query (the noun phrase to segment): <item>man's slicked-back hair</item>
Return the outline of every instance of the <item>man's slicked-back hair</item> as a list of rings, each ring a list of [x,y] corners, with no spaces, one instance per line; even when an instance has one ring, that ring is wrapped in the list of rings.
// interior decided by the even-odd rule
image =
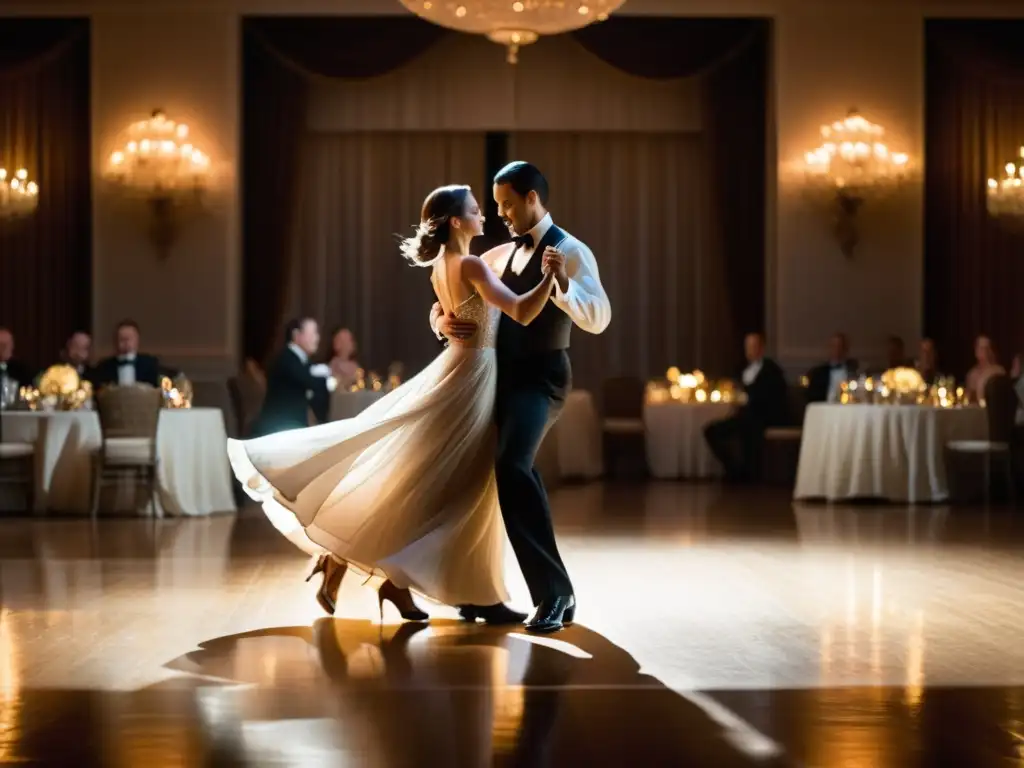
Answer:
[[[525,197],[531,191],[535,191],[541,204],[546,206],[548,201],[549,187],[547,180],[537,167],[527,162],[521,161],[514,161],[502,168],[494,177],[494,183],[499,185],[508,184],[520,197]]]

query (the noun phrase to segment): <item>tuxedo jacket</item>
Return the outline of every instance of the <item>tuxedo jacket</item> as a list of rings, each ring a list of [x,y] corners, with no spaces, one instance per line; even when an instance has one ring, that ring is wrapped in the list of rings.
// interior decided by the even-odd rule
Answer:
[[[133,362],[127,364],[134,366],[136,383],[147,384],[156,387],[160,386],[161,370],[159,360],[154,356],[142,354],[137,354]],[[120,364],[117,355],[103,359],[92,372],[92,383],[95,388],[111,385],[117,385],[119,381],[118,375]]]
[[[17,382],[19,387],[31,386],[33,382],[33,377],[30,368],[20,361],[12,358],[5,363],[0,363],[0,377],[11,379]]]
[[[808,373],[807,402],[826,402],[828,398],[832,367],[830,363],[824,363],[811,369]],[[858,362],[853,359],[848,359],[844,365],[847,377],[852,379],[858,372]]]
[[[275,359],[267,371],[267,385],[266,394],[261,411],[254,424],[252,431],[254,437],[308,426],[308,412],[311,408],[317,420],[321,423],[327,422],[329,409],[329,395],[326,378],[312,375],[310,363],[302,361],[295,352],[286,347]]]
[[[773,359],[765,357],[756,377],[749,385],[744,384],[744,389],[747,395],[747,402],[742,409],[745,415],[751,417],[758,423],[766,427],[784,426],[791,421],[788,393],[788,387],[783,370]],[[738,380],[742,382],[742,371]]]

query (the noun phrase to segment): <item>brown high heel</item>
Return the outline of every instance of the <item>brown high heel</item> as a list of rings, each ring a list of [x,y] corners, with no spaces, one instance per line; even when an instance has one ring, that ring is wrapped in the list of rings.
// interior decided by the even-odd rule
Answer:
[[[335,611],[338,592],[344,575],[347,570],[347,564],[337,562],[329,553],[320,556],[306,580],[307,583],[318,573],[324,574],[322,583],[315,596],[318,603],[329,615],[333,616]]]
[[[389,578],[378,588],[378,600],[381,618],[383,622],[383,605],[385,600],[390,601],[398,610],[403,619],[410,621],[425,621],[429,620],[429,615],[417,607],[408,588],[398,588]]]

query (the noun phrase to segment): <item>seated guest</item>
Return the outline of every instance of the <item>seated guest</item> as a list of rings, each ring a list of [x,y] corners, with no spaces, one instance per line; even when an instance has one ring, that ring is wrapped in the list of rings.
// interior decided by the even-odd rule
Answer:
[[[5,327],[0,327],[0,381],[14,382],[18,389],[32,384],[32,375],[28,366],[14,358],[14,352],[15,346],[13,333]]]
[[[764,355],[764,339],[761,334],[753,333],[745,336],[744,345],[747,364],[740,375],[748,401],[727,418],[709,424],[704,432],[709,448],[724,467],[727,481],[743,481],[755,479],[759,470],[764,433],[767,428],[786,424],[789,420],[788,390],[783,371],[776,362]]]
[[[893,368],[910,367],[914,367],[914,362],[907,357],[905,350],[905,345],[903,340],[900,336],[894,335],[890,335],[887,340],[886,371]]]
[[[261,411],[252,428],[253,436],[261,436],[308,426],[308,413],[311,408],[318,422],[325,423],[329,415],[329,394],[337,385],[327,365],[310,365],[310,357],[319,349],[320,337],[317,322],[311,318],[300,318],[289,322],[285,331],[286,345],[267,370],[267,388]]]
[[[933,339],[929,338],[925,338],[920,341],[918,356],[913,366],[918,370],[928,387],[933,385],[944,375],[938,370],[937,363],[937,353]]]
[[[75,331],[67,340],[59,356],[59,363],[75,368],[80,378],[91,382],[94,370],[90,363],[92,347],[92,340],[90,335],[83,331]]]
[[[849,343],[845,333],[837,332],[830,339],[828,361],[815,367],[808,372],[807,402],[834,402],[838,400],[841,384],[855,377],[858,369],[857,361],[848,357]]]
[[[140,335],[138,324],[131,320],[123,320],[115,329],[115,347],[117,355],[103,360],[96,366],[93,376],[93,385],[98,388],[109,385],[129,386],[137,383],[148,384],[155,387],[160,386],[161,370],[159,361],[156,357],[139,353]]]
[[[980,401],[984,399],[984,390],[986,382],[994,374],[1005,374],[1006,370],[998,363],[993,345],[989,337],[980,334],[975,341],[974,350],[976,363],[968,372],[965,383],[965,391],[972,401]]]
[[[339,387],[347,390],[356,381],[359,365],[355,357],[357,348],[354,336],[348,328],[340,328],[332,335],[332,357],[329,364],[332,373],[338,383]]]

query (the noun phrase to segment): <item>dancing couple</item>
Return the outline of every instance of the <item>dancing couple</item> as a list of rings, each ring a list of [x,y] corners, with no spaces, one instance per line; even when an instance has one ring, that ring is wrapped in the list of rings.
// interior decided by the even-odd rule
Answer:
[[[484,216],[469,186],[444,186],[426,198],[415,235],[401,243],[400,252],[414,265],[430,269],[436,300],[429,321],[434,332],[449,343],[442,353],[420,373],[353,418],[243,441],[228,440],[228,453],[236,476],[281,532],[316,559],[311,575],[324,574],[316,598],[332,614],[345,570],[386,577],[378,591],[379,602],[391,601],[406,620],[427,620],[410,592],[456,607],[464,620],[500,624],[521,623],[528,617],[509,608],[503,565],[506,534],[519,563],[536,609],[525,628],[540,633],[556,632],[575,619],[575,593],[556,544],[546,492],[533,462],[544,434],[557,418],[572,384],[568,351],[572,324],[592,334],[605,331],[612,312],[591,250],[553,223],[547,209],[548,183],[538,169],[526,162],[513,162],[494,176],[493,196],[514,240],[477,257],[470,254],[470,242],[483,233]]]

